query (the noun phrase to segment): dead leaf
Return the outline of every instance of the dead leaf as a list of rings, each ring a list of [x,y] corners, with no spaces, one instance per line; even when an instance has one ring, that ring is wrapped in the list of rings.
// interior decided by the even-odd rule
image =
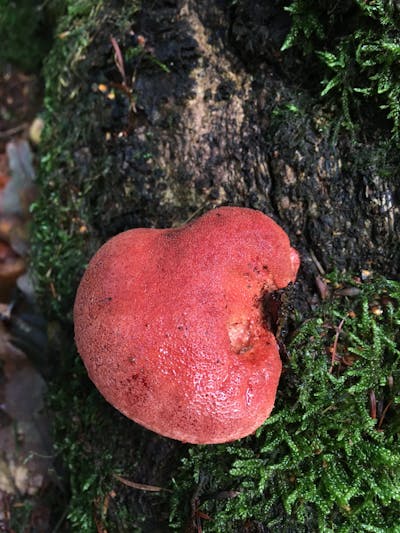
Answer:
[[[32,143],[36,145],[40,144],[41,136],[44,126],[44,122],[42,118],[40,117],[36,117],[31,124],[29,130],[29,137]]]
[[[34,183],[35,175],[33,164],[33,156],[28,142],[24,140],[10,141],[6,146],[11,179],[4,188],[1,210],[3,214],[10,215],[15,215],[25,217],[29,217],[29,208],[36,195],[36,187]]]
[[[50,441],[49,422],[44,410],[43,397],[46,386],[44,381],[26,359],[15,366],[14,371],[8,375],[3,386],[3,409],[13,422],[0,428],[0,448],[2,452],[0,464],[0,490],[10,494],[29,495],[37,493],[50,478],[50,471],[52,467],[52,458]]]
[[[26,267],[25,260],[14,252],[9,244],[0,241],[0,300],[8,299],[15,285],[17,278],[25,271]]]

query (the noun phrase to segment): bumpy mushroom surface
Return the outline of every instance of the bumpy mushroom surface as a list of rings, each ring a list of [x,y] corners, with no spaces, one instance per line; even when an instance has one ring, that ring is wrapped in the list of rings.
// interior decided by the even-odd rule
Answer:
[[[295,280],[299,264],[299,255],[290,245],[287,235],[275,222],[261,212],[245,208],[223,207],[208,212],[197,220],[177,229],[132,229],[117,235],[104,244],[91,260],[78,289],[74,309],[75,336],[78,349],[91,379],[107,401],[128,417],[159,434],[185,442],[201,444],[228,442],[250,434],[265,421],[273,408],[281,369],[281,363],[276,340],[262,318],[261,295],[285,287]]]

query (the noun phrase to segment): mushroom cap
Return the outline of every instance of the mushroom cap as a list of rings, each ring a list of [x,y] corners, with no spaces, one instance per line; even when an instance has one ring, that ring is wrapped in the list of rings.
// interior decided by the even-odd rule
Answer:
[[[244,208],[222,207],[208,212],[196,220],[177,229],[134,229],[118,234],[103,245],[91,260],[78,288],[74,309],[75,336],[77,347],[91,379],[106,400],[128,417],[147,428],[165,436],[185,442],[204,444],[227,442],[246,436],[259,427],[270,414],[274,404],[281,368],[278,346],[273,334],[267,327],[262,315],[260,298],[264,293],[283,288],[296,279],[300,256],[290,245],[287,235],[274,221],[259,211]]]

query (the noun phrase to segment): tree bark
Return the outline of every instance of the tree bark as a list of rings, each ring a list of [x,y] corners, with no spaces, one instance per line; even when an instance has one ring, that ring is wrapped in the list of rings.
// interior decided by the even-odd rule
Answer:
[[[283,58],[279,50],[289,23],[278,2],[265,3],[255,1],[241,2],[235,9],[229,1],[214,2],[206,0],[158,0],[143,9],[133,27],[134,38],[142,47],[141,57],[126,65],[128,81],[136,103],[128,109],[128,99],[122,95],[115,104],[124,107],[112,112],[119,117],[111,127],[115,140],[108,146],[115,161],[119,185],[98,211],[97,223],[104,237],[126,228],[141,225],[167,226],[180,223],[216,205],[242,205],[262,210],[277,219],[289,233],[293,242],[301,251],[304,269],[317,272],[316,264],[324,269],[376,269],[392,277],[398,274],[399,252],[399,235],[395,230],[399,217],[399,201],[394,175],[383,174],[380,167],[384,157],[391,158],[378,143],[357,144],[346,134],[333,143],[329,120],[304,89],[297,89],[307,76],[306,70],[293,76],[294,61]],[[108,70],[109,79],[118,82],[120,75],[115,65]],[[128,38],[119,35],[123,52]]]

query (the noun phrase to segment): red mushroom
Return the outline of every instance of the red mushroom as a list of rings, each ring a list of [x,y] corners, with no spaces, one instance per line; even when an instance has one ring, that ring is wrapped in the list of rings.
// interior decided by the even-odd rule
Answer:
[[[263,318],[261,298],[263,294],[283,288],[295,280],[299,264],[299,255],[290,245],[287,235],[275,222],[261,212],[245,208],[223,207],[208,212],[196,220],[177,229],[133,229],[117,235],[103,245],[90,262],[78,289],[74,310],[76,344],[92,381],[107,400],[129,418],[162,435],[185,442],[204,444],[227,442],[246,436],[262,424],[273,409],[281,368],[278,346],[273,334],[267,327]]]

